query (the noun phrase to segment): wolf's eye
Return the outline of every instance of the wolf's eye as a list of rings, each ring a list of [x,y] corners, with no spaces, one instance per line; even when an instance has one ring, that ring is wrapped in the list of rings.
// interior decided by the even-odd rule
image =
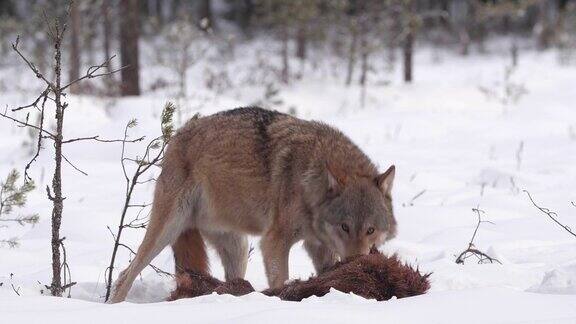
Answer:
[[[341,226],[343,231],[347,233],[349,233],[349,228],[347,224],[343,223]]]
[[[375,229],[373,227],[369,227],[366,233],[368,235],[370,235],[374,233]]]

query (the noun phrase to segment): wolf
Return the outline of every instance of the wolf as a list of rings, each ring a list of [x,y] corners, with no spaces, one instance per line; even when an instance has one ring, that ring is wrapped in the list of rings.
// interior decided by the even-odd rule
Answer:
[[[205,241],[213,247],[222,261],[226,280],[245,277],[248,255],[247,235],[261,236],[260,244],[269,286],[273,288],[281,287],[289,277],[288,261],[290,248],[301,240],[318,274],[332,267],[339,259],[368,254],[372,246],[379,246],[396,235],[397,223],[394,217],[391,192],[396,169],[393,165],[381,174],[371,161],[354,143],[338,130],[320,122],[302,120],[289,115],[256,107],[245,107],[224,111],[210,116],[189,120],[171,139],[164,156],[161,173],[156,183],[150,220],[143,240],[134,259],[116,280],[109,303],[123,302],[136,276],[169,244],[173,249],[177,274],[187,269],[208,273],[208,262]]]

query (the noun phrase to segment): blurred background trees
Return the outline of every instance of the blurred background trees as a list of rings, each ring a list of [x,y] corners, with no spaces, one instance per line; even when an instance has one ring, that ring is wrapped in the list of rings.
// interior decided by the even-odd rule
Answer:
[[[210,37],[209,43],[219,54],[231,56],[236,45],[262,40],[277,48],[277,56],[255,57],[254,61],[279,62],[273,66],[278,83],[289,84],[305,72],[302,67],[320,60],[327,52],[340,57],[345,68],[342,83],[365,85],[371,73],[389,73],[400,56],[403,82],[411,82],[417,78],[413,57],[420,44],[442,47],[464,56],[474,53],[486,53],[486,40],[505,36],[512,64],[516,64],[523,48],[532,47],[541,50],[556,48],[561,50],[565,61],[571,60],[576,36],[576,0],[96,0],[88,1],[78,0],[71,8],[65,68],[69,79],[76,79],[82,70],[115,53],[121,58],[112,64],[124,67],[120,75],[107,78],[100,89],[89,85],[70,89],[74,93],[127,96],[140,94],[150,89],[162,86],[162,80],[157,80],[153,86],[143,89],[142,74],[143,55],[157,56],[173,50],[179,57],[172,65],[179,73],[177,84],[180,94],[185,93],[184,87],[187,68],[194,65],[206,50],[206,37]],[[0,31],[2,38],[0,49],[0,64],[7,64],[5,58],[9,53],[10,43],[19,34],[28,34],[32,39],[29,45],[39,65],[49,62],[46,39],[38,32],[44,25],[44,16],[64,15],[68,5],[66,0],[0,0]],[[224,77],[214,71],[209,71],[206,83],[225,86]],[[375,71],[372,61],[384,59],[388,70]],[[220,75],[223,80],[213,80]]]

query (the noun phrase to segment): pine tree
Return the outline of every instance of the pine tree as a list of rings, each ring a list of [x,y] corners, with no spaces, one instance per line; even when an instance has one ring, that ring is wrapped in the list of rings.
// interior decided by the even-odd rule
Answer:
[[[2,223],[13,222],[22,226],[37,223],[39,219],[39,214],[19,214],[15,216],[13,215],[14,211],[24,207],[26,203],[28,194],[36,188],[33,181],[24,182],[21,186],[17,186],[20,175],[16,170],[12,170],[4,181],[0,183],[0,228],[8,227]],[[18,242],[17,238],[11,238],[7,239],[0,239],[0,246],[7,245],[13,248],[18,246]]]

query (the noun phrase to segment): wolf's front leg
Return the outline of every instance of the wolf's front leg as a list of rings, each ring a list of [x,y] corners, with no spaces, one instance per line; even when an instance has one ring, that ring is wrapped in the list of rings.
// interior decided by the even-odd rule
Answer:
[[[289,267],[288,263],[289,259],[289,253],[292,243],[289,238],[289,234],[281,230],[272,229],[263,236],[261,240],[261,248],[267,277],[270,288],[277,288],[283,286],[289,277]]]
[[[323,243],[311,240],[304,240],[304,247],[311,258],[317,274],[321,274],[333,266],[337,261],[337,256]]]

